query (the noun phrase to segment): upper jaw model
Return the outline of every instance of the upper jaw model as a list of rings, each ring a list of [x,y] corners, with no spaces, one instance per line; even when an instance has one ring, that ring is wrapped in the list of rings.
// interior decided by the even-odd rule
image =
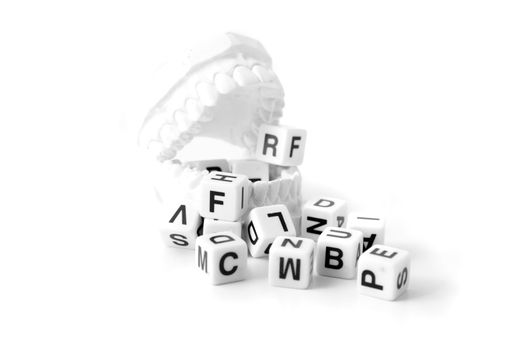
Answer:
[[[183,200],[190,203],[196,200],[200,182],[208,170],[195,170],[191,165],[180,161],[202,159],[205,147],[191,149],[190,143],[198,138],[205,140],[213,139],[223,141],[244,151],[245,158],[253,156],[260,124],[278,124],[284,105],[284,91],[279,80],[272,70],[271,58],[262,45],[256,40],[233,33],[227,33],[205,46],[190,53],[190,66],[185,75],[179,79],[160,101],[153,107],[145,119],[139,133],[139,145],[148,154],[152,164],[155,190],[159,199],[163,204]],[[293,218],[300,217],[301,197],[301,175],[296,167],[283,167],[270,165],[270,181],[260,181],[253,183],[253,190],[250,202],[251,207],[281,203],[287,205]],[[220,158],[230,158],[228,153]]]

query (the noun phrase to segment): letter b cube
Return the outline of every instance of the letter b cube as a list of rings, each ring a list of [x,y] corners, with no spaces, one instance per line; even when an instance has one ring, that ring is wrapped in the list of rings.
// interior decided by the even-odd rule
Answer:
[[[314,249],[315,243],[309,239],[294,237],[286,237],[280,236],[275,239],[270,250],[268,273],[269,283],[274,286],[301,289],[305,289],[309,287],[312,279],[313,263]]]
[[[306,131],[302,129],[291,128],[284,126],[262,124],[259,129],[256,151],[256,156],[259,160],[276,165],[287,166],[298,166],[303,162],[306,139]]]
[[[213,172],[206,175],[201,182],[201,192],[199,204],[199,211],[201,215],[206,218],[216,219],[230,221],[236,221],[245,213],[248,208],[249,199],[251,195],[252,185],[246,176],[240,174],[236,174],[219,172]]]
[[[319,237],[317,244],[317,257],[316,261],[317,271],[319,275],[348,279],[355,278],[357,271],[357,262],[362,252],[363,242],[363,235],[361,231],[344,229],[334,227],[330,227],[325,229]]]
[[[196,264],[199,269],[208,276],[210,282],[215,285],[239,281],[245,279],[247,264],[247,250],[246,243],[239,237],[228,232],[223,232],[200,236],[196,241],[195,258]]]
[[[387,300],[394,300],[406,290],[409,282],[410,260],[409,253],[406,251],[382,245],[375,245],[362,254],[358,262],[358,287],[361,294],[363,294]]]

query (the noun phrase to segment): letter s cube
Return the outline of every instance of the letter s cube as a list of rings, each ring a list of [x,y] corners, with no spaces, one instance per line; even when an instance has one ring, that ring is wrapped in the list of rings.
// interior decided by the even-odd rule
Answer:
[[[302,164],[303,160],[306,141],[306,130],[283,126],[262,124],[259,129],[256,151],[256,157],[260,160],[272,164],[284,166],[297,166]]]
[[[201,182],[199,206],[199,211],[202,217],[230,221],[238,221],[241,216],[247,211],[252,189],[252,184],[245,175],[219,172],[213,172],[206,175]]]
[[[394,300],[406,291],[408,285],[410,269],[410,257],[408,252],[403,250],[382,245],[375,245],[360,256],[358,263],[358,283],[359,293],[387,300]]]
[[[245,278],[247,266],[247,248],[246,244],[241,238],[234,234],[227,232],[221,232],[201,236],[196,240],[195,257],[195,261],[197,266],[207,277],[210,283],[214,285],[229,283],[239,281]]]
[[[203,220],[196,209],[189,205],[184,203],[174,203],[161,211],[159,229],[162,238],[168,247],[179,247],[193,249],[195,245],[195,241],[198,236],[202,234],[202,228]]]

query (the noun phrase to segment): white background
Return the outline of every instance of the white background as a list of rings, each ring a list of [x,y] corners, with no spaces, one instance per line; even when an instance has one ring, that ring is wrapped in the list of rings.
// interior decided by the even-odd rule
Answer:
[[[0,279],[0,349],[102,349],[273,348],[281,345],[290,348],[408,348],[479,347],[523,348],[524,276],[524,218],[525,12],[521,1],[363,1],[359,3],[322,1],[315,5],[278,1],[143,2],[2,1],[0,8],[0,150],[1,154]],[[151,224],[151,189],[135,159],[134,126],[165,88],[156,82],[172,78],[165,68],[181,59],[194,40],[232,30],[260,39],[274,59],[274,68],[286,89],[285,123],[308,129],[307,154],[302,168],[305,199],[320,193],[348,199],[351,210],[376,210],[388,215],[387,243],[412,251],[413,276],[408,294],[392,303],[357,295],[355,282],[316,277],[311,290],[301,291],[268,287],[264,260],[249,259],[250,278],[244,282],[218,287],[206,285],[194,266],[192,252],[165,248]]]

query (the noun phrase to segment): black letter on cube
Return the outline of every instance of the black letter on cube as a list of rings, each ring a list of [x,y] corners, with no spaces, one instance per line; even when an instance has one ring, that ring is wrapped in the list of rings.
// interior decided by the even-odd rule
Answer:
[[[376,253],[379,251],[379,248],[375,248],[374,250],[369,253],[371,254],[387,258],[391,259],[397,255],[397,252],[393,252],[392,254],[388,255],[387,256],[388,251],[384,250],[380,253]]]
[[[226,276],[231,275],[237,270],[238,266],[233,266],[233,268],[229,270],[226,270],[224,266],[224,261],[225,263],[226,258],[230,257],[233,259],[238,259],[238,255],[234,252],[228,252],[223,255],[220,260],[219,265],[219,269],[221,273],[222,274]],[[224,240],[220,243],[225,242]]]
[[[325,260],[325,266],[326,268],[335,269],[337,270],[342,268],[343,267],[343,263],[342,259],[343,255],[343,251],[341,249],[333,247],[326,247]],[[334,261],[335,259],[336,263],[337,264],[333,264],[329,261]],[[332,255],[332,252],[337,253],[334,255]]]
[[[364,270],[362,273],[361,278],[361,285],[364,286],[380,290],[383,290],[383,286],[376,284],[376,280],[375,275],[372,271],[368,270]],[[370,282],[366,282],[366,278],[368,275],[370,278]]]
[[[299,145],[297,145],[296,146],[295,141],[300,141],[301,139],[301,137],[299,136],[293,136],[291,142],[290,154],[289,157],[291,158],[293,155],[293,150],[299,148]]]
[[[325,208],[335,205],[335,202],[334,202],[330,200],[324,199],[320,199],[315,203],[312,205]],[[323,205],[325,201],[328,204]]]
[[[286,259],[286,266],[284,266],[285,264],[285,258],[281,257],[280,256],[279,271],[279,278],[282,279],[286,279],[288,273],[288,269],[290,268],[292,275],[293,279],[298,281],[300,278],[300,273],[301,263],[300,259],[295,259],[296,265],[294,267],[294,263],[292,258],[290,258]],[[283,245],[281,246],[284,246],[284,242]],[[293,246],[293,241],[292,244]]]
[[[198,248],[198,267],[205,271],[207,274],[207,250],[206,252],[205,250],[203,255],[202,252],[200,245]]]
[[[210,191],[210,206],[209,208],[210,212],[214,213],[215,204],[223,205],[224,203],[223,201],[217,200],[215,199],[216,195],[218,197],[224,197],[226,193],[222,192],[214,191]]]
[[[277,150],[276,147],[278,143],[278,139],[275,135],[269,134],[265,134],[263,150],[263,155],[266,155],[268,147],[272,149],[272,156],[275,157],[276,155]],[[273,141],[271,144],[270,141]]]
[[[275,212],[273,213],[269,213],[268,212],[267,217],[271,218],[272,217],[276,217],[276,215],[279,219],[282,227],[285,232],[288,232],[288,229],[283,216],[281,212]]]
[[[327,220],[320,218],[313,217],[309,216],[307,216],[307,220],[317,222],[317,224],[309,227],[307,227],[306,232],[313,234],[317,234],[318,235],[322,234],[322,231],[318,230],[318,228],[323,226],[327,224]]]
[[[214,176],[217,176],[210,179],[212,180],[228,182],[233,182],[233,181],[229,179],[235,179],[238,177],[234,175],[230,175],[219,173],[215,173]]]
[[[398,274],[397,281],[397,287],[398,291],[402,286],[406,284],[408,277],[408,269],[405,267],[399,275]]]
[[[186,236],[179,234],[171,234],[169,237],[172,239],[174,244],[181,246],[188,246],[189,244]]]

